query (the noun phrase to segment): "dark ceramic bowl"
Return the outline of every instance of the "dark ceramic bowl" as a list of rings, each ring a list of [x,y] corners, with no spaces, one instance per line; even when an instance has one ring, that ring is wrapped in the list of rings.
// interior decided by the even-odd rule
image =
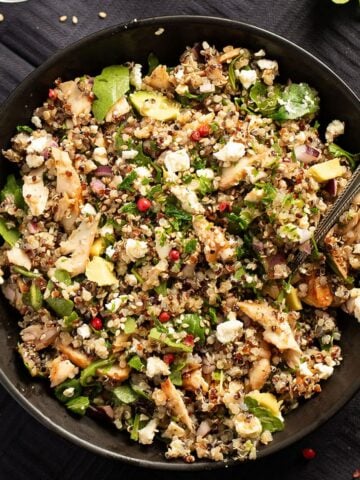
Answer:
[[[319,91],[321,99],[321,123],[324,127],[327,121],[336,118],[346,121],[346,133],[342,140],[342,145],[351,151],[360,151],[360,138],[358,132],[360,113],[360,104],[354,93],[329,68],[307,52],[285,39],[256,27],[233,21],[215,18],[178,16],[135,21],[96,33],[57,53],[25,79],[2,106],[0,113],[0,147],[6,147],[17,125],[29,123],[33,109],[44,101],[49,87],[56,78],[71,79],[84,73],[97,74],[104,66],[134,60],[145,65],[149,52],[154,52],[164,64],[176,64],[179,56],[187,45],[206,40],[220,47],[228,44],[244,46],[254,49],[265,48],[269,57],[279,61],[282,78],[308,82]],[[129,441],[127,436],[85,417],[81,419],[74,418],[53,398],[45,382],[32,380],[22,365],[15,350],[18,336],[17,316],[4,299],[0,297],[0,380],[9,392],[27,411],[45,425],[74,443],[100,454],[145,467],[182,470],[196,470],[223,467],[225,463],[214,463],[203,461],[188,465],[181,462],[169,462],[165,460],[161,444],[145,448]],[[286,417],[286,429],[274,435],[274,441],[266,447],[261,447],[258,456],[263,457],[280,450],[312,431],[336,412],[350,399],[360,386],[360,328],[355,319],[340,318],[342,334],[343,363],[324,385],[321,394],[306,402]],[[3,160],[0,164],[0,176],[2,182],[10,166]],[[165,29],[163,34],[158,36],[154,33],[161,27]]]

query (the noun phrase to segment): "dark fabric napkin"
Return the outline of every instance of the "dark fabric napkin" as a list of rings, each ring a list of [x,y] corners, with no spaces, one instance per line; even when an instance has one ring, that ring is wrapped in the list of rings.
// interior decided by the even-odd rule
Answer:
[[[359,76],[360,19],[358,1],[354,0],[343,6],[333,5],[330,0],[224,0],[220,2],[213,0],[151,0],[91,0],[32,0],[19,4],[0,4],[0,12],[6,17],[0,24],[0,103],[4,100],[11,90],[32,70],[58,49],[100,29],[132,19],[163,15],[182,14],[211,15],[239,20],[262,27],[286,37],[319,57],[344,79],[355,92],[360,93]],[[103,458],[73,445],[43,427],[33,419],[0,387],[0,480],[103,480],[124,478],[140,480],[150,476],[151,479],[188,478],[195,476],[172,472],[148,471]],[[325,425],[298,443],[269,458],[222,471],[196,473],[197,478],[207,480],[222,478],[256,479],[333,480],[351,479],[354,471],[360,467],[360,393],[346,407]],[[303,447],[310,447],[316,450],[317,456],[313,461],[306,461],[300,456]],[[59,22],[60,15],[67,15],[68,19],[64,24]],[[99,11],[105,11],[108,16],[104,19],[98,18]],[[71,20],[73,15],[79,19],[75,26]]]

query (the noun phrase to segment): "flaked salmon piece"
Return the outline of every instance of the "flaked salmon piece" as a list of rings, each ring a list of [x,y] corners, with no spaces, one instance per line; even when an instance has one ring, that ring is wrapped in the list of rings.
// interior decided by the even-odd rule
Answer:
[[[264,302],[243,301],[245,302],[238,302],[238,306],[245,314],[264,328],[263,337],[265,341],[274,345],[282,352],[291,351],[297,354],[301,354],[301,349],[296,341],[287,318],[287,314],[279,311]]]
[[[87,263],[89,259],[90,250],[97,232],[98,223],[100,219],[100,214],[82,221],[77,229],[73,231],[67,240],[61,242],[60,247],[60,251],[64,255],[58,259],[55,264],[57,268],[63,269],[69,272],[72,277],[85,272]],[[66,257],[66,255],[70,255],[70,257]]]
[[[60,384],[69,378],[70,379],[74,378],[78,374],[79,370],[70,360],[66,359],[62,356],[59,356],[52,360],[48,363],[49,371],[49,376],[51,383],[51,387],[54,387]]]
[[[190,417],[181,394],[175,387],[169,378],[161,384],[161,389],[165,395],[167,399],[167,406],[172,412],[190,431],[194,431],[194,426],[193,422]]]
[[[249,381],[251,390],[260,390],[263,386],[267,380],[271,372],[271,365],[270,361],[271,355],[270,346],[266,342],[262,341],[259,350],[259,359],[255,360],[249,372]]]
[[[90,114],[91,108],[91,101],[89,98],[89,96],[82,92],[75,81],[71,80],[66,82],[61,83],[58,88],[60,89],[63,94],[64,100],[70,107],[74,124],[78,124],[78,119],[80,115],[86,115]]]
[[[45,211],[49,194],[49,189],[44,185],[43,178],[43,174],[46,168],[42,167],[35,169],[31,170],[28,175],[24,175],[23,178],[24,183],[22,188],[22,192],[25,203],[27,204],[30,210],[32,215],[37,216],[41,215]]]
[[[238,184],[241,180],[245,179],[245,178],[248,173],[248,169],[253,163],[252,157],[243,157],[235,164],[229,167],[223,168],[222,173],[220,178],[219,187],[220,190],[226,190]]]
[[[235,255],[235,245],[230,242],[227,238],[224,231],[221,227],[215,225],[210,222],[203,216],[193,217],[193,226],[196,234],[199,239],[204,245],[204,253],[208,263],[212,263],[217,262],[219,258],[224,261],[233,260]]]
[[[60,342],[57,342],[56,346],[59,351],[69,360],[74,364],[79,367],[83,369],[88,367],[91,363],[92,360],[85,353],[78,350],[68,345],[66,345]]]
[[[171,86],[170,79],[166,66],[162,65],[158,65],[152,72],[151,75],[144,78],[144,83],[148,85],[157,90],[167,90]]]
[[[182,387],[186,390],[195,391],[201,390],[206,393],[208,391],[209,387],[208,383],[205,380],[202,375],[201,367],[199,366],[190,371],[186,371],[182,377],[183,383]]]

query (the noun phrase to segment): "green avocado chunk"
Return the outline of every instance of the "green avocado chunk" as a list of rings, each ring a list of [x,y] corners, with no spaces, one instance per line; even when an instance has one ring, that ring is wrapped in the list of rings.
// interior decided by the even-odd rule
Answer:
[[[137,91],[129,96],[131,102],[140,115],[157,120],[164,121],[172,120],[176,119],[180,111],[180,104],[169,99],[165,96],[157,92],[141,91]]]

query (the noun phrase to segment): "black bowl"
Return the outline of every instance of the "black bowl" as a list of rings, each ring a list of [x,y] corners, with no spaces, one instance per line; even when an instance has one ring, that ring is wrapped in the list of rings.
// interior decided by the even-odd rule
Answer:
[[[49,87],[56,78],[70,79],[85,73],[92,74],[98,73],[105,66],[132,60],[145,64],[149,52],[154,52],[164,64],[176,64],[179,56],[187,45],[206,40],[220,47],[229,44],[249,47],[256,50],[265,47],[269,57],[279,61],[282,78],[308,82],[319,91],[321,99],[321,123],[324,127],[328,121],[337,118],[346,121],[346,133],[342,139],[343,145],[351,151],[360,151],[360,139],[357,131],[360,117],[360,103],[354,93],[329,68],[307,52],[285,39],[256,27],[233,21],[215,18],[181,16],[157,18],[137,21],[107,29],[92,35],[57,53],[27,77],[2,106],[0,113],[0,147],[7,147],[17,125],[29,123],[33,109],[44,101]],[[196,470],[222,467],[226,464],[202,461],[192,464],[165,461],[161,444],[145,448],[129,441],[126,434],[119,433],[86,417],[79,419],[73,417],[53,398],[45,382],[35,381],[29,376],[19,360],[15,349],[18,337],[17,316],[4,299],[0,297],[0,380],[14,398],[31,414],[48,427],[73,442],[100,454],[145,467],[182,470]],[[272,443],[260,449],[258,456],[263,457],[280,450],[309,433],[339,410],[360,387],[360,329],[355,319],[340,318],[342,334],[343,363],[325,384],[321,394],[306,402],[286,417],[286,430],[276,434]],[[3,160],[0,165],[0,179],[4,179],[10,166]],[[163,35],[154,35],[160,26],[165,29]]]

